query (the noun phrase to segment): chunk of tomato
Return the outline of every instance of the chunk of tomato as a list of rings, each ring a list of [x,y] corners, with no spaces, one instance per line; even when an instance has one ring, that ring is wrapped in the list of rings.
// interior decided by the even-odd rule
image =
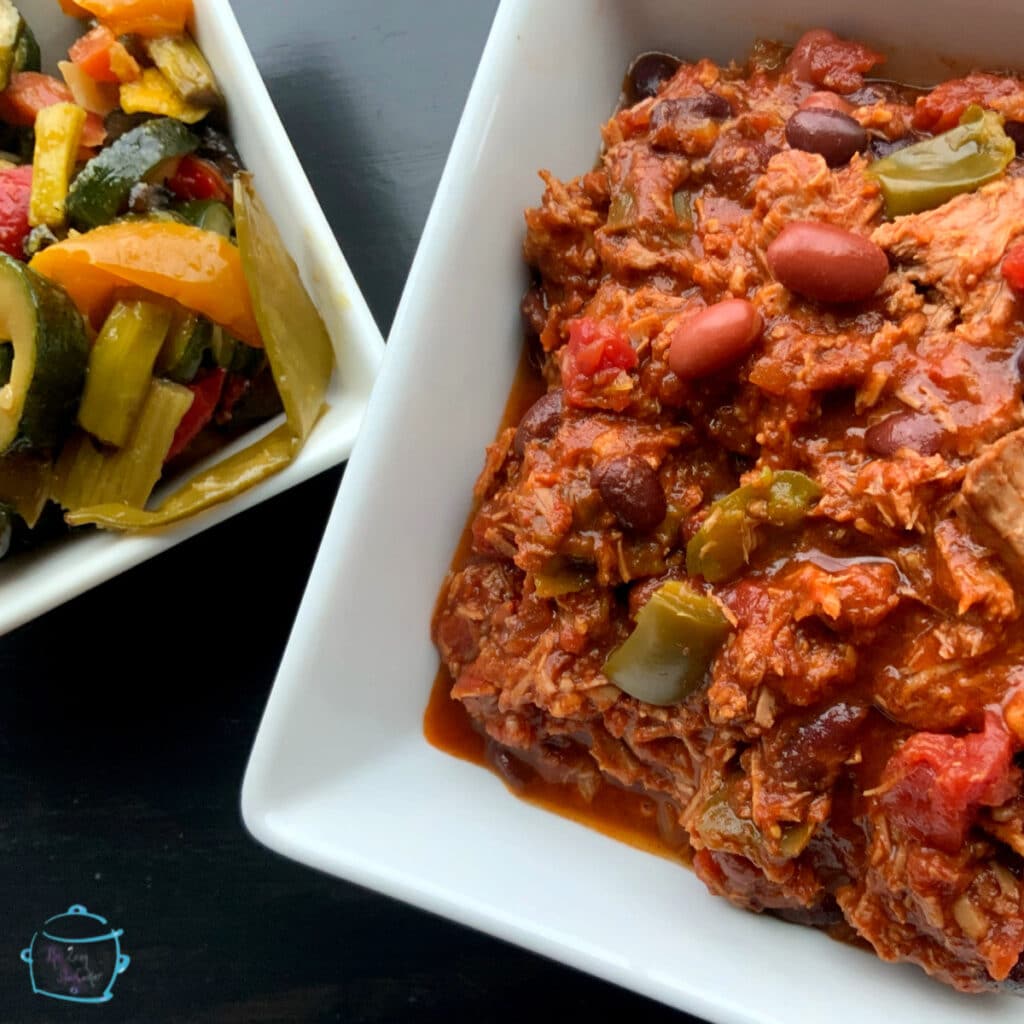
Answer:
[[[1001,715],[988,709],[982,732],[959,737],[943,734],[921,732],[914,735],[891,757],[884,771],[879,803],[889,821],[924,844],[954,854],[961,849],[977,808],[984,806],[998,806],[1016,794],[1020,784],[1020,772],[1012,763],[1013,745]]]
[[[1007,251],[1004,257],[1001,269],[1002,275],[1014,291],[1024,293],[1024,242],[1011,246]]]

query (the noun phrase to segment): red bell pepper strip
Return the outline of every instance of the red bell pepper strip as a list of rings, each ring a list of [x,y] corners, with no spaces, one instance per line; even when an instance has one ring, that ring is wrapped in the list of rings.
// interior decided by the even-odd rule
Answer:
[[[225,204],[230,208],[233,201],[231,188],[215,166],[207,160],[189,154],[182,158],[175,173],[167,183],[167,188],[182,200],[215,200]]]
[[[0,251],[20,260],[25,260],[24,242],[30,231],[28,216],[32,177],[32,165],[24,165],[0,170]]]
[[[193,402],[178,426],[165,459],[165,464],[181,454],[198,435],[211,421],[220,399],[227,373],[223,368],[215,368],[199,375],[188,385],[193,394]]]

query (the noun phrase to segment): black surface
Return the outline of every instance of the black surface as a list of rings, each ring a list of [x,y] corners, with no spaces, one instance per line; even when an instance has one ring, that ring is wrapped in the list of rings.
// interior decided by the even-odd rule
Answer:
[[[338,469],[232,520],[7,636],[0,648],[0,1021],[179,1021],[514,1022],[532,1018],[539,1004],[569,1020],[686,1021],[679,1014],[501,943],[277,858],[253,842],[241,823],[238,799],[245,763],[341,473]],[[383,331],[390,324],[495,6],[494,0],[302,0],[298,3],[234,0],[235,8],[290,135]],[[44,920],[78,903],[124,929],[124,949],[133,959],[105,1006],[78,1006],[33,995],[20,953]]]

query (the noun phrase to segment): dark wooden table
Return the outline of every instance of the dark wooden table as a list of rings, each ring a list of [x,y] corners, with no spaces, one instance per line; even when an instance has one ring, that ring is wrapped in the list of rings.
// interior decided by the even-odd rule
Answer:
[[[238,798],[246,760],[341,474],[338,469],[236,518],[0,640],[0,1021],[166,1021],[523,1022],[541,1005],[567,1019],[684,1022],[683,1015],[460,927],[282,860],[254,843],[241,824]],[[233,0],[240,21],[287,128],[383,332],[388,330],[496,4],[493,0],[307,0],[291,4]],[[131,963],[106,1006],[76,1006],[33,995],[19,952],[46,918],[81,903],[122,929]]]

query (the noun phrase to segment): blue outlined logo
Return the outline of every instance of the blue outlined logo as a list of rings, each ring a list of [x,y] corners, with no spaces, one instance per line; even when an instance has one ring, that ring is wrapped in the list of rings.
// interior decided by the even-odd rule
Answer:
[[[112,999],[112,989],[117,977],[129,967],[130,957],[121,952],[120,940],[124,930],[110,928],[106,919],[90,912],[83,905],[73,905],[64,913],[48,918],[33,936],[30,946],[21,951],[21,959],[29,965],[32,988],[35,993],[57,999],[80,1003],[102,1003]]]

